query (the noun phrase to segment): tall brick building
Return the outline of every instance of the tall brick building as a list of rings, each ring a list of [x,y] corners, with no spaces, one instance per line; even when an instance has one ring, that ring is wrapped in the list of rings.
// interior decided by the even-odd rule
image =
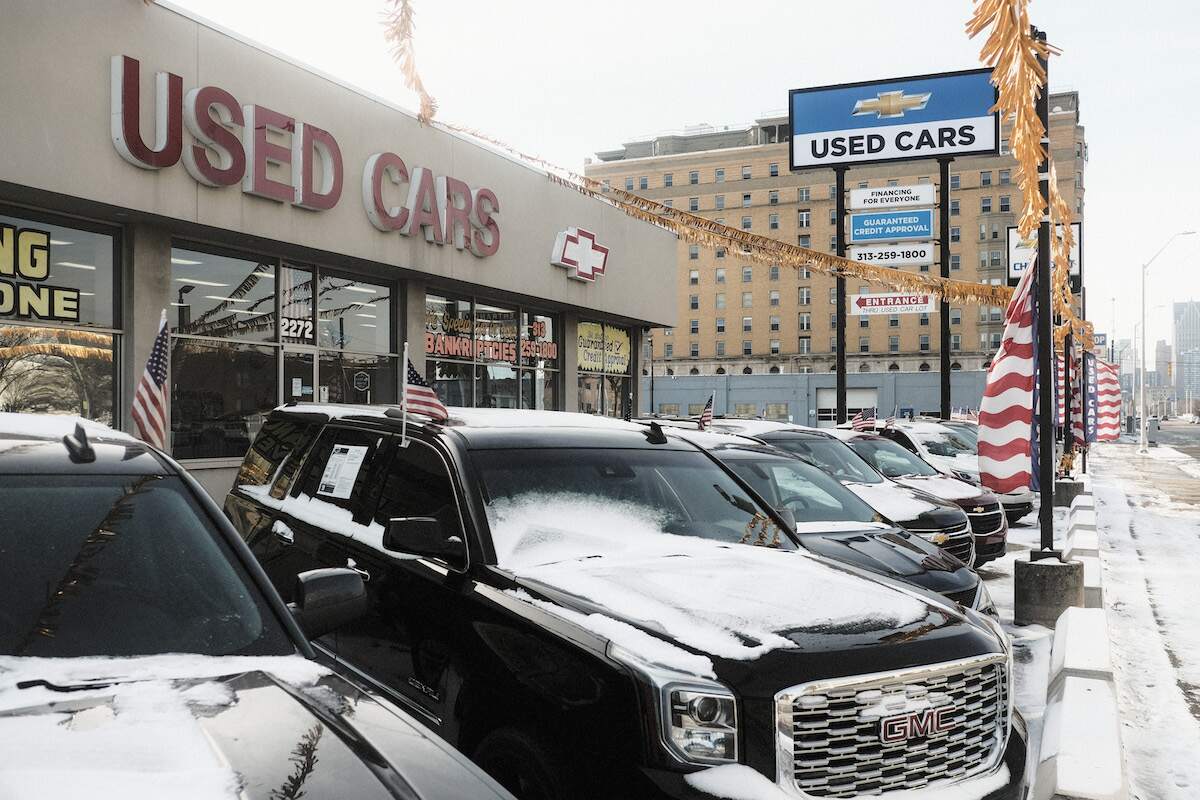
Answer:
[[[816,168],[794,173],[788,170],[788,118],[783,111],[742,126],[695,126],[679,132],[630,141],[618,149],[600,152],[585,168],[587,176],[735,227],[828,252],[835,249],[835,177],[831,168]],[[752,262],[737,251],[711,250],[680,241],[676,265],[678,328],[654,330],[650,336],[658,375],[703,375],[823,372],[834,369],[835,333],[834,277]],[[951,165],[951,276],[963,280],[1002,284],[1006,275],[1006,228],[1014,223],[1022,202],[1011,154],[959,157]],[[855,372],[938,371],[939,329],[936,314],[847,318],[847,371]],[[1081,221],[1084,208],[1084,178],[1087,150],[1076,91],[1051,94],[1051,146],[1061,191]],[[1000,340],[1002,309],[955,304],[950,309],[953,369],[979,370],[988,362]],[[936,160],[852,167],[847,174],[847,188],[939,182]],[[886,289],[851,279],[846,287],[848,294]],[[938,272],[938,265],[906,269]]]

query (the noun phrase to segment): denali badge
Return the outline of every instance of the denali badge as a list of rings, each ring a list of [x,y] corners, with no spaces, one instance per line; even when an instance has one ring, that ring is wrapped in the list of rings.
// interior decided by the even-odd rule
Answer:
[[[893,744],[903,742],[913,738],[929,736],[951,730],[954,726],[953,706],[943,706],[938,708],[929,708],[885,718],[881,720],[880,739],[884,744]]]

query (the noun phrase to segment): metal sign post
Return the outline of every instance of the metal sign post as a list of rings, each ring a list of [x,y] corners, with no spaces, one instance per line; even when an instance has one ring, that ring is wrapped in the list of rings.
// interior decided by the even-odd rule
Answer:
[[[950,243],[949,239],[950,217],[950,187],[949,172],[951,157],[939,157],[939,215],[940,275],[947,280],[950,276]],[[940,415],[943,420],[950,419],[951,410],[950,363],[950,344],[951,340],[949,303],[942,298],[939,305],[940,319]]]
[[[846,282],[844,274],[839,272],[836,278],[836,346],[835,366],[836,376],[836,424],[841,425],[848,421],[847,404],[846,347]],[[848,168],[844,166],[835,167],[836,185],[836,256],[846,257],[846,201],[845,176]]]
[[[1055,368],[1052,351],[1051,256],[1051,228],[1049,218],[1050,176],[1048,78],[1048,61],[1043,55],[1037,59],[1047,77],[1035,109],[1045,129],[1041,144],[1044,152],[1039,168],[1039,190],[1046,209],[1038,231],[1037,254],[1037,295],[1038,313],[1036,322],[1038,349],[1036,356],[1038,360],[1038,455],[1040,550],[1031,552],[1032,559],[1060,556],[1054,549],[1054,457],[1055,453],[1054,420],[1055,411],[1054,396]],[[1046,33],[1035,29],[1034,33],[1039,41],[1046,42]]]

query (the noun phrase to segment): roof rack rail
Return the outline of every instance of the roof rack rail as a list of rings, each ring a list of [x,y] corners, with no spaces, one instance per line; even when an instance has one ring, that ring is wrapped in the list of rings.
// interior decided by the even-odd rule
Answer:
[[[77,423],[73,434],[64,435],[61,440],[66,447],[70,458],[73,463],[93,463],[96,459],[96,454],[87,437],[86,431],[81,423]]]

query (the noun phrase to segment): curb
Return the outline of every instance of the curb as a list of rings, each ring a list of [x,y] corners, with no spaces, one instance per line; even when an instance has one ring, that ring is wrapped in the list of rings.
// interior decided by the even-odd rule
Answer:
[[[1128,800],[1129,795],[1106,616],[1103,606],[1102,577],[1095,511],[1089,483],[1085,493],[1072,500],[1064,559],[1083,562],[1085,606],[1066,609],[1055,622],[1046,705],[1033,798],[1037,800]]]

